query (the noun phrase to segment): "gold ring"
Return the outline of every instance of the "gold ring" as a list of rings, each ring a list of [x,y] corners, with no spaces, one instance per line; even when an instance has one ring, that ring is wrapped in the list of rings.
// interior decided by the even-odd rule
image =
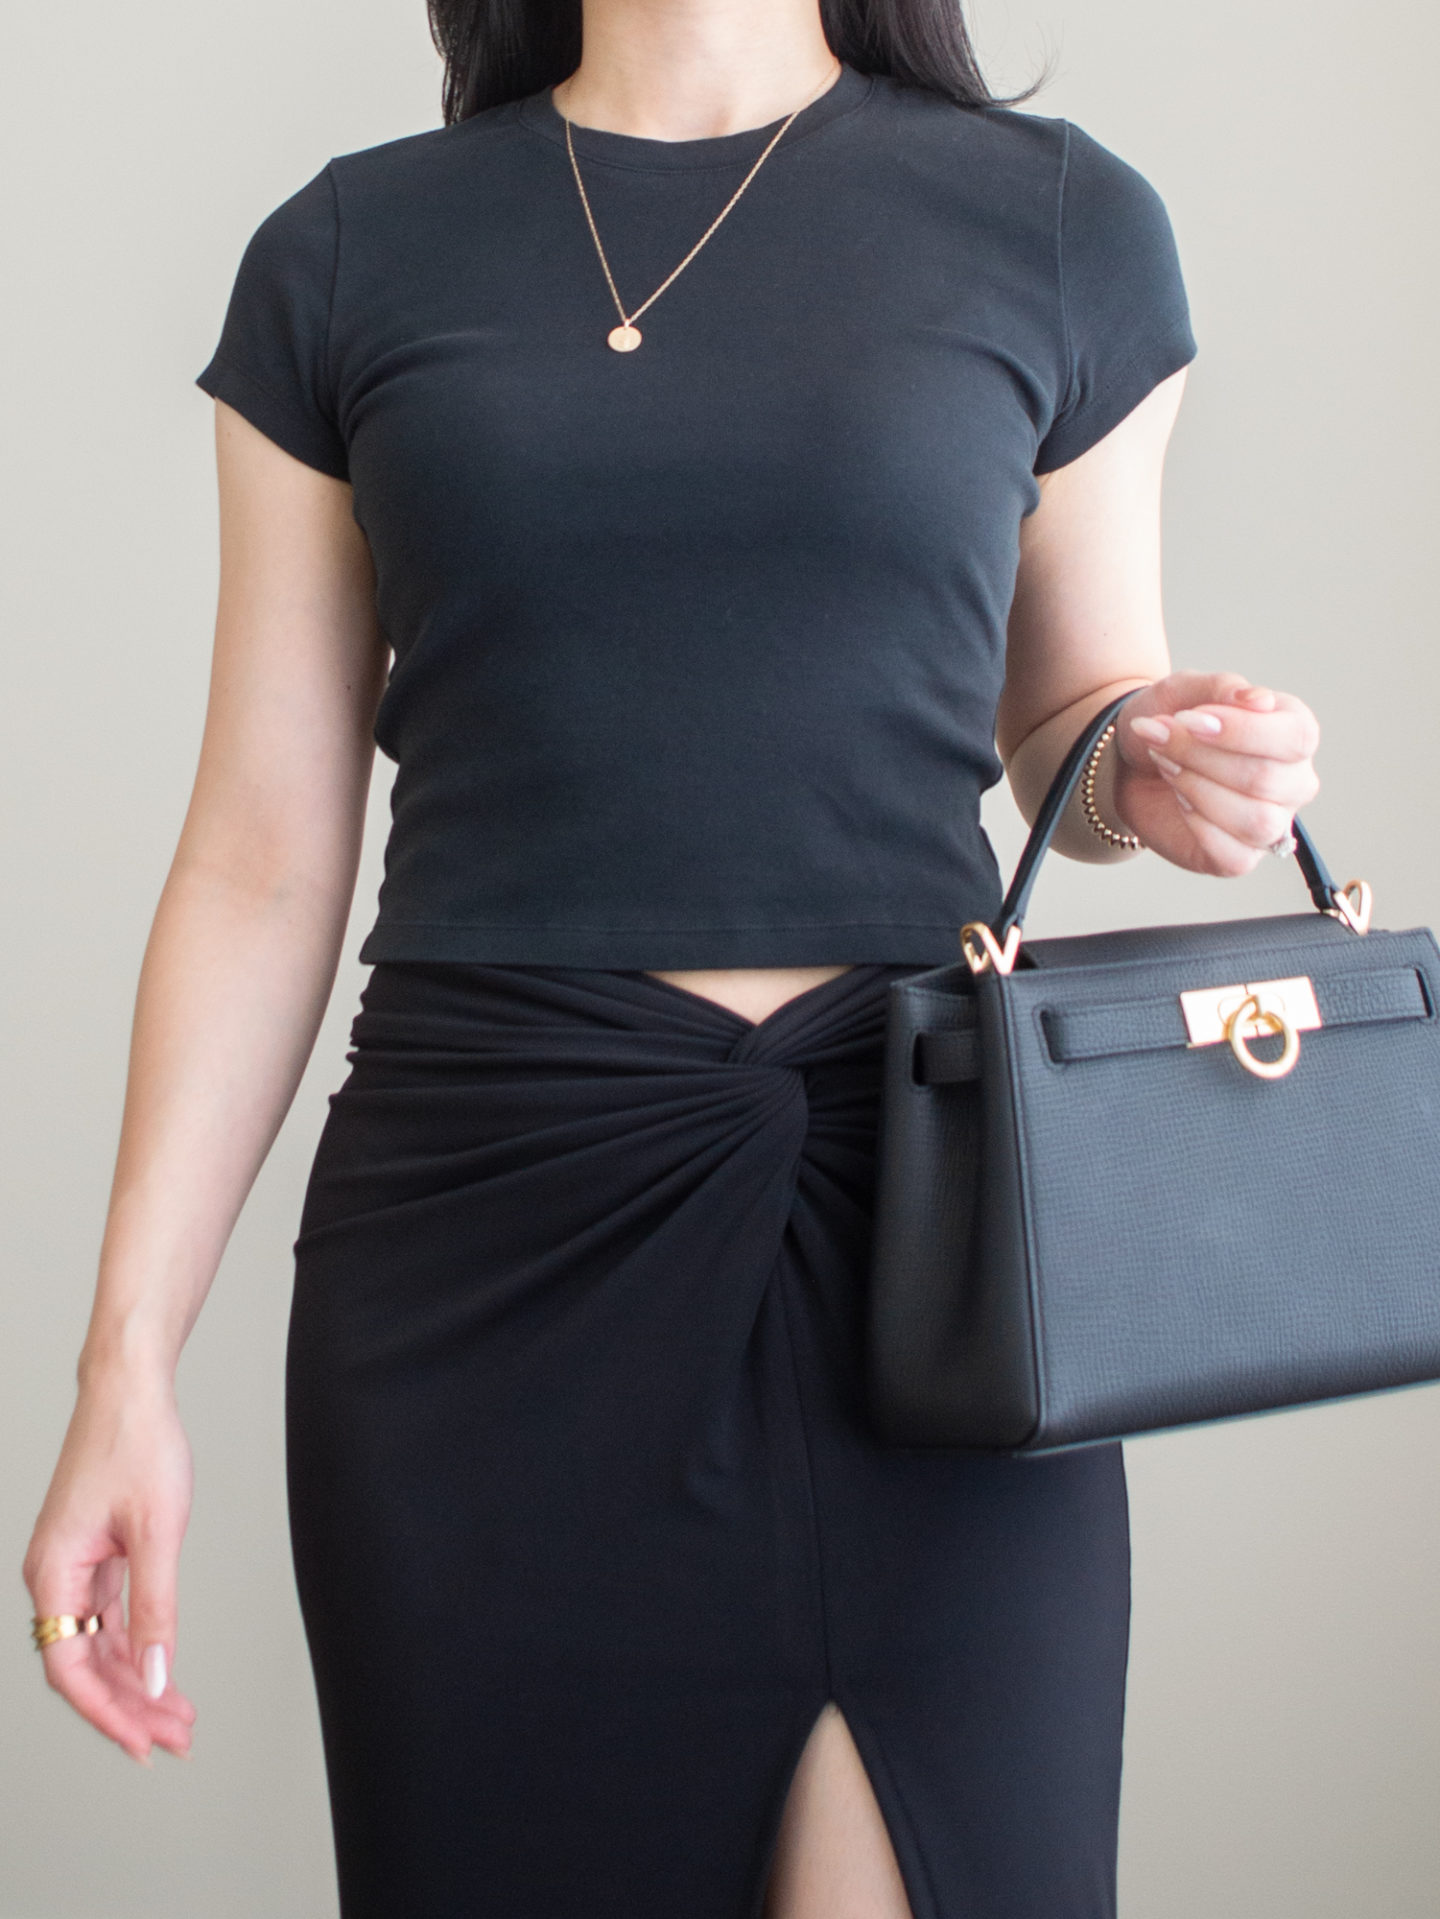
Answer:
[[[83,1634],[92,1635],[101,1630],[101,1614],[94,1613],[87,1615],[68,1614],[32,1617],[31,1636],[37,1649],[41,1649],[62,1639]]]
[[[1255,994],[1251,992],[1232,1012],[1225,1022],[1225,1035],[1236,1057],[1247,1070],[1256,1076],[1275,1080],[1291,1070],[1299,1056],[1300,1044],[1298,1031],[1276,1010],[1261,1005]],[[1271,1063],[1259,1060],[1249,1051],[1245,1036],[1241,1031],[1241,1019],[1253,1008],[1253,1017],[1267,1024],[1271,1032],[1284,1034],[1284,1045],[1281,1055]]]

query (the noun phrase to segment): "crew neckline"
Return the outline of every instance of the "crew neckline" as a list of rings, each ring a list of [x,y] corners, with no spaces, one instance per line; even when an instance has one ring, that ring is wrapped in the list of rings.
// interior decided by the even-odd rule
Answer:
[[[756,159],[787,116],[781,115],[767,124],[724,135],[674,141],[623,134],[573,123],[573,146],[578,157],[623,167],[654,171],[721,167]],[[874,79],[843,62],[838,76],[823,93],[798,113],[771,157],[777,159],[797,142],[863,105],[873,91]],[[518,118],[527,128],[564,146],[566,138],[566,120],[552,101],[553,88],[547,87],[518,101]]]

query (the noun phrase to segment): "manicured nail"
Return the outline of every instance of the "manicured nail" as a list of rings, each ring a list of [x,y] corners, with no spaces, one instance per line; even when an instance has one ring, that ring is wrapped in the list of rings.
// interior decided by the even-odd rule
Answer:
[[[1218,734],[1222,729],[1220,718],[1212,714],[1192,709],[1175,714],[1176,721],[1191,731],[1199,733]]]
[[[1131,720],[1132,731],[1143,740],[1162,746],[1168,741],[1170,731],[1169,722],[1153,716],[1142,716]]]
[[[1268,688],[1252,686],[1237,690],[1231,697],[1235,701],[1258,705],[1273,705],[1274,695]]]
[[[1150,748],[1148,753],[1156,766],[1165,774],[1171,777],[1179,776],[1184,769],[1179,764],[1157,752],[1154,748]]]
[[[164,1645],[156,1643],[146,1647],[142,1661],[142,1673],[145,1692],[150,1699],[160,1699],[166,1688],[166,1657]]]
[[[1182,810],[1188,813],[1194,810],[1193,804],[1176,788],[1171,788],[1173,796]]]

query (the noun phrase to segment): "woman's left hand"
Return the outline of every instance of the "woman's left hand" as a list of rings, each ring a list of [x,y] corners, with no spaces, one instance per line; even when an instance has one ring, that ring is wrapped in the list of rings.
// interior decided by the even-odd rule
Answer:
[[[1122,708],[1117,729],[1114,804],[1121,820],[1160,856],[1191,871],[1226,876],[1245,874],[1259,862],[1266,850],[1289,833],[1294,813],[1314,798],[1319,786],[1312,763],[1319,739],[1318,720],[1296,696],[1253,685],[1239,674],[1176,672],[1138,690]]]

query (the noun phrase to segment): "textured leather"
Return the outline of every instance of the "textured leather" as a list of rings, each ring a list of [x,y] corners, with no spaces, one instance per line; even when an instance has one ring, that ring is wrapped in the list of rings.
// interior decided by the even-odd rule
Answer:
[[[925,1031],[916,1036],[912,1056],[912,1072],[917,1083],[930,1086],[955,1083],[977,1079],[980,1070],[978,1040],[973,1005],[960,1002],[956,1005],[963,1022],[953,1030]]]
[[[1327,915],[1309,913],[1030,942],[1009,977],[953,964],[890,985],[868,1343],[872,1417],[890,1442],[1037,1452],[1440,1378],[1440,950],[1428,929],[1358,935]],[[1178,1003],[1182,989],[1304,974],[1312,979],[1323,1025],[1301,1033],[1301,1057],[1285,1077],[1267,1081],[1245,1071],[1225,1043],[1189,1047]],[[1279,1040],[1251,1041],[1256,1058],[1274,1057]]]
[[[1189,1045],[1188,1031],[1177,994],[1090,1006],[1046,1009],[1040,1014],[1051,1058],[1060,1062]],[[1422,975],[1413,967],[1390,967],[1371,972],[1323,977],[1314,989],[1323,1028],[1380,1021],[1426,1018],[1427,1006]],[[1280,1052],[1278,1036],[1271,1036],[1270,1053]],[[1259,1047],[1251,1046],[1259,1059],[1266,1056]]]

